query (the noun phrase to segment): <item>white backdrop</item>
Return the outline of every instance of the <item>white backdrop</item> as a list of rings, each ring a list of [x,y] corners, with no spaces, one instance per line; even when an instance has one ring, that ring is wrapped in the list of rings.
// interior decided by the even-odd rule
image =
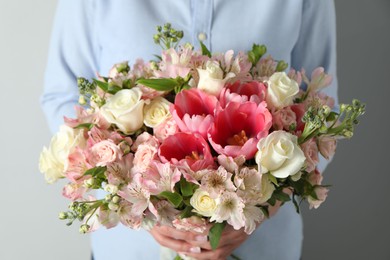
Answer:
[[[333,185],[328,201],[317,211],[304,211],[305,221],[305,238],[303,259],[377,259],[390,259],[389,239],[390,229],[387,223],[390,218],[388,187],[390,182],[388,166],[389,128],[388,104],[389,90],[388,77],[390,54],[389,50],[390,42],[390,4],[388,0],[357,0],[353,1],[337,1],[340,93],[340,101],[349,102],[354,96],[368,103],[368,111],[356,134],[356,139],[341,144],[336,158],[327,171],[326,182]],[[88,236],[78,234],[78,227],[67,228],[64,222],[57,219],[58,212],[66,208],[68,202],[61,198],[61,185],[47,185],[38,170],[38,157],[43,145],[47,145],[50,139],[50,134],[39,105],[39,97],[42,91],[44,69],[46,62],[50,32],[56,1],[42,0],[17,0],[10,1],[0,0],[0,76],[1,81],[0,106],[0,165],[2,181],[0,187],[0,259],[5,260],[33,259],[46,260],[84,260],[89,259],[90,249]]]

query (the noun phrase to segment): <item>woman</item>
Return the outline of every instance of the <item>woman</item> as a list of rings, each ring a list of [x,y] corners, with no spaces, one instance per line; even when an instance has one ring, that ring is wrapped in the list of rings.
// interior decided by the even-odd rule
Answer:
[[[334,4],[332,0],[240,0],[163,0],[159,1],[145,0],[59,0],[49,54],[42,105],[48,119],[51,130],[55,132],[62,121],[63,115],[74,116],[73,106],[77,103],[78,93],[76,78],[80,76],[87,78],[95,77],[96,73],[106,75],[113,64],[125,60],[133,64],[137,58],[154,59],[153,54],[161,53],[159,47],[153,43],[152,37],[156,26],[169,22],[176,28],[184,31],[183,43],[190,42],[198,49],[200,40],[213,52],[223,52],[233,48],[236,54],[240,50],[249,50],[253,43],[266,44],[269,53],[277,60],[283,60],[296,69],[304,68],[309,72],[318,66],[322,66],[335,77],[336,69],[335,22]],[[222,238],[220,250],[210,251],[208,243],[204,237],[167,228],[155,228],[150,231],[134,231],[122,226],[109,230],[100,230],[92,234],[92,248],[95,260],[114,259],[158,259],[160,255],[160,243],[163,247],[161,259],[171,259],[175,255],[173,251],[184,251],[188,255],[201,259],[224,259],[232,253],[243,259],[253,259],[296,260],[300,258],[303,235],[301,216],[296,213],[291,202],[279,209],[278,213],[262,223],[252,235],[248,237],[241,231],[228,230]],[[326,89],[327,94],[337,99],[337,85],[335,79],[333,85]],[[320,171],[324,170],[326,164],[322,163]]]

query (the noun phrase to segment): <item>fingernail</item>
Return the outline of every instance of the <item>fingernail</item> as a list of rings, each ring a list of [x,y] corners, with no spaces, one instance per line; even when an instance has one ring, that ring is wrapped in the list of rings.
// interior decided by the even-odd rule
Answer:
[[[201,251],[200,247],[192,247],[192,249],[191,247],[189,251],[192,253],[200,253]]]
[[[198,234],[195,238],[195,240],[200,242],[204,242],[208,241],[208,240],[207,236],[199,235]]]

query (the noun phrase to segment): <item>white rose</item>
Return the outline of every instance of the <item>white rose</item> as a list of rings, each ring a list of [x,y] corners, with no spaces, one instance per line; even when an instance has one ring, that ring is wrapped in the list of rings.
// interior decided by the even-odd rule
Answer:
[[[289,78],[285,72],[276,72],[271,76],[267,82],[268,87],[267,94],[266,98],[267,104],[274,108],[278,108],[279,109],[287,106],[293,104],[293,100],[296,95],[299,91],[299,86],[297,82]]]
[[[142,127],[143,123],[143,109],[145,101],[141,99],[142,93],[139,88],[136,87],[131,89],[125,89],[118,91],[115,95],[108,98],[106,104],[101,107],[101,114],[109,123],[114,124],[125,134],[131,134],[138,130]]]
[[[68,165],[68,157],[72,150],[77,146],[83,147],[85,144],[85,140],[83,136],[83,131],[74,129],[65,125],[62,125],[59,131],[52,137],[49,148],[44,147],[40,155],[39,164],[40,171],[45,174],[46,181],[49,183],[52,183],[61,178],[65,177],[65,173],[67,169]]]
[[[144,108],[144,124],[149,127],[153,128],[157,126],[163,122],[168,118],[171,116],[169,109],[169,108],[171,104],[169,101],[162,97],[158,97],[154,99],[153,99],[150,104],[146,105]]]
[[[195,212],[203,216],[210,217],[213,215],[217,207],[217,201],[210,197],[209,193],[199,188],[198,188],[192,196],[190,200],[190,204],[193,206]]]
[[[199,74],[199,77],[198,88],[204,91],[205,92],[215,96],[219,95],[227,80],[236,76],[234,73],[230,72],[224,78],[223,75],[224,74],[218,62],[216,61],[207,61],[205,67],[206,65],[206,69],[197,69]]]
[[[303,166],[305,161],[305,156],[297,142],[297,137],[285,131],[276,131],[261,139],[257,145],[258,151],[256,155],[256,161],[262,173],[269,173],[278,178],[285,178],[296,174]]]

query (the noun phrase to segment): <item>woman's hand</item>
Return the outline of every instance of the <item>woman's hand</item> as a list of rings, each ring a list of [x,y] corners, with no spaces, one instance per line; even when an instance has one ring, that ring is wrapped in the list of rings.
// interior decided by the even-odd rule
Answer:
[[[204,242],[195,242],[191,241],[190,243],[194,246],[199,246],[202,250],[198,253],[183,253],[188,256],[201,260],[211,259],[216,260],[224,260],[237,248],[248,238],[248,234],[245,233],[243,228],[236,230],[232,227],[227,224],[223,232],[217,249],[212,250],[210,243],[208,241]]]
[[[179,230],[173,227],[165,226],[159,226],[155,225],[150,231],[151,234],[158,243],[163,246],[171,249],[174,251],[183,253],[187,254],[188,253],[200,253],[201,251],[199,245],[207,242],[207,233],[203,234],[196,233],[192,232]]]

